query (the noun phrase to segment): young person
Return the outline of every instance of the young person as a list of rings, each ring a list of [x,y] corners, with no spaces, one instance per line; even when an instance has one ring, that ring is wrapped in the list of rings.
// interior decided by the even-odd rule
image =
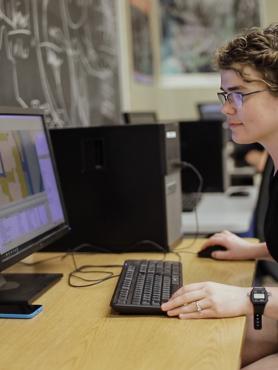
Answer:
[[[217,233],[206,241],[202,248],[217,244],[226,247],[226,251],[218,251],[213,253],[213,257],[220,260],[264,259],[278,260],[278,112],[278,24],[274,24],[262,30],[258,29],[252,29],[237,37],[218,50],[216,56],[216,62],[220,71],[221,81],[221,91],[218,96],[223,105],[222,112],[226,115],[228,124],[231,130],[233,140],[238,144],[260,143],[273,159],[275,169],[270,187],[270,200],[266,217],[265,228],[266,243],[251,243],[227,231]],[[278,369],[278,333],[277,329],[278,311],[278,287],[268,287],[259,289],[245,288],[209,282],[201,282],[193,284],[186,285],[177,291],[168,302],[162,305],[162,309],[170,316],[177,316],[182,319],[219,318],[248,315],[248,329],[242,355],[242,365],[244,370],[266,369]],[[261,326],[260,319],[263,311],[264,317],[261,330],[256,330]],[[254,309],[257,314],[254,324],[257,328],[253,328],[253,319]]]

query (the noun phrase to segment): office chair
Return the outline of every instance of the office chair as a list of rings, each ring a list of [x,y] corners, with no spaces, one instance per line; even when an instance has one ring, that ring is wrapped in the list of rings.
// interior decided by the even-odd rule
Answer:
[[[271,177],[273,173],[273,161],[269,155],[262,175],[262,176],[257,203],[255,211],[254,224],[254,236],[261,241],[265,241],[264,230],[264,222],[266,214],[268,204],[269,196],[269,185]],[[257,281],[261,281],[261,278],[265,276],[271,276],[274,280],[278,281],[278,266],[276,262],[268,261],[259,261],[257,265],[256,277]]]

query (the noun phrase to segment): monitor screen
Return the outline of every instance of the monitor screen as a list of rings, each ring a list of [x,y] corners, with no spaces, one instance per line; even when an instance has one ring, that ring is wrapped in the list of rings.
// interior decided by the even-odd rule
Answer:
[[[200,118],[200,119],[209,120],[220,120],[225,121],[225,115],[221,112],[222,106],[220,103],[198,103],[197,106]]]
[[[44,122],[42,113],[34,110],[16,109],[3,111],[3,108],[0,112],[0,272],[62,236],[69,229],[60,192],[48,135]],[[29,301],[38,295],[40,288],[35,286],[31,294],[32,288],[35,283],[35,279],[30,276],[20,276],[13,280],[12,274],[1,274],[0,281],[0,302],[4,300],[12,301],[16,300]],[[41,286],[52,280],[49,273],[39,279]],[[30,292],[25,298],[22,288]],[[32,285],[23,288],[24,284]],[[10,284],[13,289],[8,289]]]

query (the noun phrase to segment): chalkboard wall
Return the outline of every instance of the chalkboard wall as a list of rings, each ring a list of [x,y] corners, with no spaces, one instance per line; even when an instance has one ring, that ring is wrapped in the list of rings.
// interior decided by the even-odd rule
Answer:
[[[118,72],[118,67],[115,0],[0,0],[0,105],[43,108],[47,114],[49,125],[61,127],[66,126],[91,126],[112,123],[119,123],[120,110]]]

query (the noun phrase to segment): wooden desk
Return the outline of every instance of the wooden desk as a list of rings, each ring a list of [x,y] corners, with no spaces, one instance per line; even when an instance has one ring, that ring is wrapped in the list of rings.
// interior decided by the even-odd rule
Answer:
[[[67,287],[67,275],[73,268],[71,257],[62,260],[54,260],[30,267],[19,264],[10,270],[21,272],[61,272],[65,274],[63,279],[39,298],[37,302],[44,305],[44,311],[31,320],[14,320],[0,319],[0,347],[1,369],[6,370],[91,370],[153,370],[176,370],[235,370],[239,368],[240,353],[245,323],[245,317],[222,319],[198,320],[182,320],[161,316],[123,316],[111,313],[109,305],[116,279],[109,280],[97,286],[78,289]],[[199,259],[193,254],[183,254],[184,283],[208,280],[250,287],[255,264],[251,262],[220,262],[204,259]],[[146,254],[133,253],[128,255],[102,254],[77,256],[78,264],[100,264],[107,263],[120,264],[127,258],[162,258],[161,254],[154,253]],[[36,259],[46,258],[53,255],[48,253],[34,255]],[[202,241],[198,241],[188,250],[197,251]],[[165,259],[178,259],[174,254],[168,254]],[[186,240],[180,246],[187,246],[190,241]],[[115,268],[115,272],[120,270]]]

